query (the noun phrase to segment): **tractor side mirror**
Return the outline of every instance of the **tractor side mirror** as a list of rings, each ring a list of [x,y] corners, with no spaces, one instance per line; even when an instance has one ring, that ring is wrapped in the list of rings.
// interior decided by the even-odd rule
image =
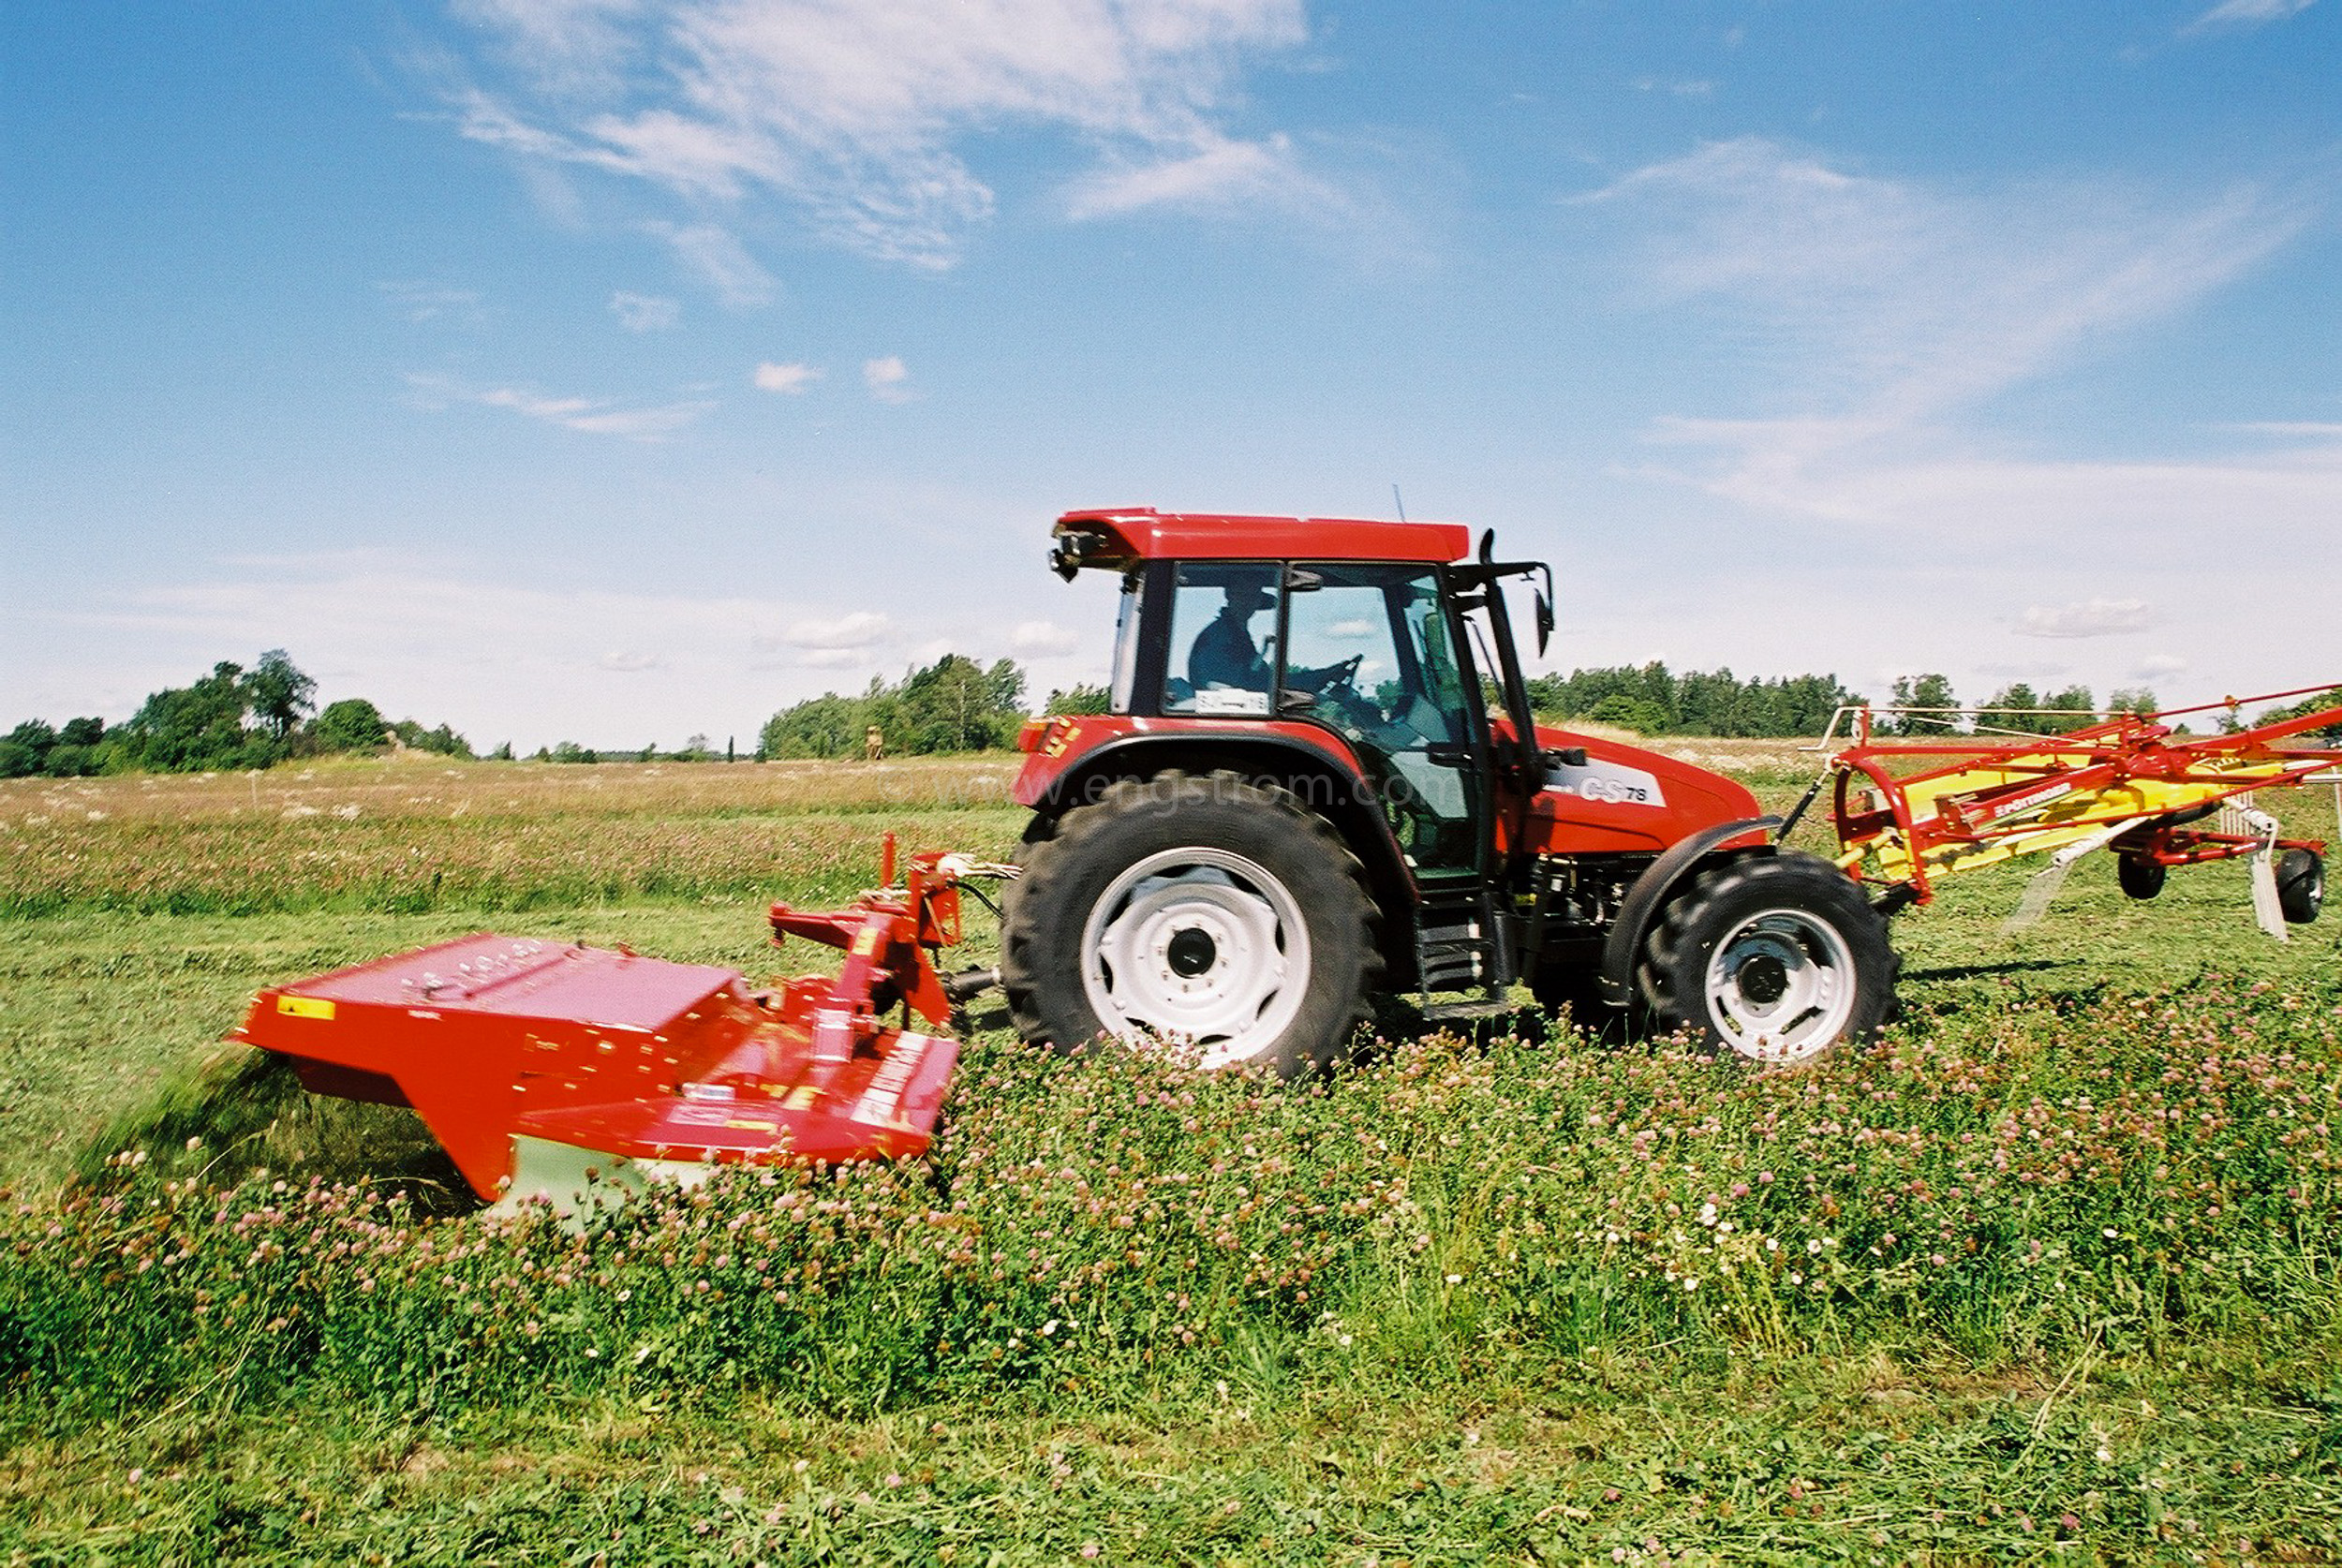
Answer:
[[[1534,613],[1538,653],[1541,658],[1547,651],[1550,636],[1556,624],[1553,604],[1549,592],[1540,592],[1535,595]]]

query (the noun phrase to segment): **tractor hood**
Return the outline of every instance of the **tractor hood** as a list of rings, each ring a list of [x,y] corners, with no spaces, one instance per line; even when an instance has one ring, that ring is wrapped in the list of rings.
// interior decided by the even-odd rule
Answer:
[[[1752,792],[1732,779],[1641,747],[1541,725],[1536,731],[1541,748],[1552,757],[1547,783],[1531,805],[1528,831],[1531,851],[1554,854],[1659,851],[1708,827],[1758,817],[1763,809]],[[1560,761],[1556,753],[1583,752],[1583,763]]]

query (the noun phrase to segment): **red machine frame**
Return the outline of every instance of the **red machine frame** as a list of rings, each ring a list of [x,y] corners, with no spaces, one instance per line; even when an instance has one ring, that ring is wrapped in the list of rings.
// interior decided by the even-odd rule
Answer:
[[[2055,846],[2018,842],[2054,834],[2075,843],[2096,831],[2133,824],[2112,840],[2126,857],[2162,867],[2194,865],[2292,848],[2323,854],[2325,841],[2229,833],[2191,826],[2225,802],[2259,790],[2297,786],[2323,769],[2342,766],[2342,749],[2279,747],[2278,740],[2342,724],[2342,707],[2325,709],[2249,729],[2200,736],[2182,732],[2173,719],[2326,691],[2317,687],[2144,715],[2124,714],[2070,733],[1980,741],[1875,741],[1869,709],[1855,710],[1856,743],[1832,754],[1834,823],[1850,874],[1912,904],[1932,902],[1934,879],[1949,869]],[[1898,837],[1909,875],[1880,877],[1861,869],[1865,853]],[[1940,761],[1940,765],[1898,774],[1895,763],[1911,760]],[[2082,808],[2050,816],[2065,802],[2081,802]]]

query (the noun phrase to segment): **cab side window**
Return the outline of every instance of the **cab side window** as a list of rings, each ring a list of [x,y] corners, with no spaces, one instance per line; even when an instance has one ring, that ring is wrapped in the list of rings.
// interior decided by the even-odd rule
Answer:
[[[1267,716],[1271,711],[1280,567],[1259,563],[1188,563],[1178,568],[1171,621],[1170,661],[1164,684],[1163,710],[1166,714]]]

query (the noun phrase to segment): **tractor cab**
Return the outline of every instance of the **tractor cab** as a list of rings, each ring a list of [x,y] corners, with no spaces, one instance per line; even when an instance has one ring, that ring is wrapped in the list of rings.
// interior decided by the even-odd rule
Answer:
[[[1498,831],[1498,794],[1517,806],[1534,793],[1544,761],[1534,746],[1516,749],[1509,737],[1533,731],[1497,576],[1544,570],[1542,566],[1491,564],[1468,561],[1469,533],[1458,525],[1174,515],[1138,510],[1071,514],[1060,522],[1051,563],[1063,575],[1100,566],[1122,572],[1108,717],[1120,734],[1154,738],[1253,735],[1305,748],[1340,765],[1356,798],[1381,817],[1406,870],[1419,885],[1482,880],[1490,873],[1493,849],[1520,836]],[[1486,702],[1491,690],[1505,701],[1514,723],[1491,728]],[[1549,589],[1539,600],[1541,626],[1549,626]],[[1089,726],[1090,739],[1105,739],[1108,726]]]
[[[1478,875],[1488,841],[1482,767],[1471,741],[1483,728],[1434,566],[1313,561],[1291,563],[1171,563],[1168,613],[1154,623],[1167,639],[1155,710],[1165,717],[1267,720],[1312,726],[1339,737],[1355,755],[1417,879]]]

